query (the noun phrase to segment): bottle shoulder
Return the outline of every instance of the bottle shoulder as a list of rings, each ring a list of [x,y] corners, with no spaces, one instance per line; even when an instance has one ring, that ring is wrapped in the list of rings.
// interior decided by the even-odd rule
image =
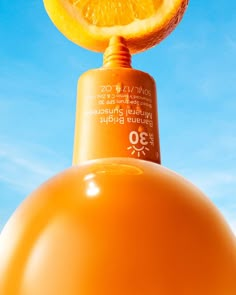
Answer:
[[[131,82],[133,80],[131,79],[145,80],[149,80],[155,83],[155,79],[149,74],[143,71],[136,69],[132,68],[118,67],[110,68],[103,67],[95,69],[91,69],[85,72],[79,77],[78,81],[81,81],[94,78],[99,79],[107,78],[114,79],[114,78],[121,79],[130,79]]]

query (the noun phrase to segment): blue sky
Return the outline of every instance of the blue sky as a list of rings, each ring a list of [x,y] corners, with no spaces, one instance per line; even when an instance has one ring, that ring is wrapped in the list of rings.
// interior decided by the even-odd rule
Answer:
[[[223,213],[232,228],[236,234],[236,36],[236,2],[232,0],[227,1],[221,0],[190,0],[190,4],[184,19],[176,30],[161,44],[143,53],[133,56],[133,66],[151,74],[157,82],[162,159],[162,164],[184,176],[195,184],[207,194]],[[17,1],[0,0],[0,212],[0,230],[15,209],[29,193],[50,177],[71,165],[72,155],[77,79],[84,71],[101,66],[102,54],[90,52],[75,45],[66,39],[53,25],[46,14],[41,0]]]

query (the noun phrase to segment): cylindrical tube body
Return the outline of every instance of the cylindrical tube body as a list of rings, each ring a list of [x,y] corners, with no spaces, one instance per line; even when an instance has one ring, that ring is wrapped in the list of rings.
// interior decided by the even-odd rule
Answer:
[[[156,88],[154,79],[148,74],[141,71],[123,67],[114,67],[91,70],[83,74],[78,81],[78,92],[76,114],[74,149],[73,164],[77,164],[88,160],[109,157],[129,157],[147,160],[158,163],[160,163],[160,152],[158,127],[157,106]]]

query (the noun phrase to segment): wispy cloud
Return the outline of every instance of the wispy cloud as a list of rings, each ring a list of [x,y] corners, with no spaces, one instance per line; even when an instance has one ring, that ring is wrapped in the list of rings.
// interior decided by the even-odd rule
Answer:
[[[58,159],[58,155],[47,149],[41,146],[29,144],[24,146],[17,146],[9,144],[0,144],[0,161],[1,165],[0,170],[0,183],[11,186],[11,188],[22,193],[28,193],[35,188],[43,181],[57,173],[61,167],[65,166],[65,162],[64,159]]]
[[[236,175],[235,171],[223,170],[215,170],[217,169],[211,170],[207,169],[207,170],[203,168],[202,170],[192,171],[194,170],[186,170],[181,172],[185,177],[195,185],[209,198],[213,201],[213,202],[219,209],[226,219],[231,228],[236,235],[236,189],[235,185],[236,181]]]
[[[23,199],[42,183],[66,167],[66,161],[59,155],[45,147],[36,144],[15,142],[13,143],[0,143],[0,230],[17,207],[23,200]]]
[[[223,214],[236,235],[236,169],[235,165],[236,155],[236,147],[235,132],[236,124],[228,122],[221,122],[221,120],[217,120],[214,122],[214,128],[211,128],[209,124],[205,129],[199,128],[197,130],[193,130],[194,137],[198,139],[197,141],[189,142],[180,160],[178,153],[172,160],[175,165],[174,169],[180,174],[190,181],[196,186],[209,198],[210,198]],[[199,141],[199,145],[195,144]],[[185,151],[191,151],[189,153]]]
[[[236,204],[233,205],[231,209],[226,207],[226,208],[223,206],[222,205],[220,209],[222,213],[228,222],[231,228],[235,235],[236,235]]]
[[[214,200],[221,197],[226,198],[229,193],[236,193],[235,182],[236,184],[236,176],[234,171],[231,172],[227,170],[228,171],[211,171],[203,169],[203,171],[192,172],[185,171],[185,175],[196,185],[210,197]],[[232,196],[228,196],[229,199]],[[236,203],[236,198],[235,201]]]
[[[236,38],[229,35],[226,35],[225,40],[226,40],[226,44],[227,44],[229,48],[235,51],[236,49]]]

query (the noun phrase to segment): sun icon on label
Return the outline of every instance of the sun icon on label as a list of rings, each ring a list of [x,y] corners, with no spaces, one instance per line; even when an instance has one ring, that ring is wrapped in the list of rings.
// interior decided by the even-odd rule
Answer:
[[[142,154],[144,157],[149,150],[151,150],[146,146],[149,144],[148,137],[149,136],[147,132],[143,132],[131,131],[129,135],[129,141],[131,145],[127,147],[127,150],[131,151],[131,155],[133,156],[137,154],[138,158],[140,158]]]
[[[142,148],[137,148],[136,146],[132,145],[133,146],[129,146],[127,149],[131,151],[131,155],[135,155],[137,153],[138,158],[142,155],[146,156],[144,155],[146,155],[146,151],[150,151],[148,150],[150,149],[144,146],[140,147]]]

